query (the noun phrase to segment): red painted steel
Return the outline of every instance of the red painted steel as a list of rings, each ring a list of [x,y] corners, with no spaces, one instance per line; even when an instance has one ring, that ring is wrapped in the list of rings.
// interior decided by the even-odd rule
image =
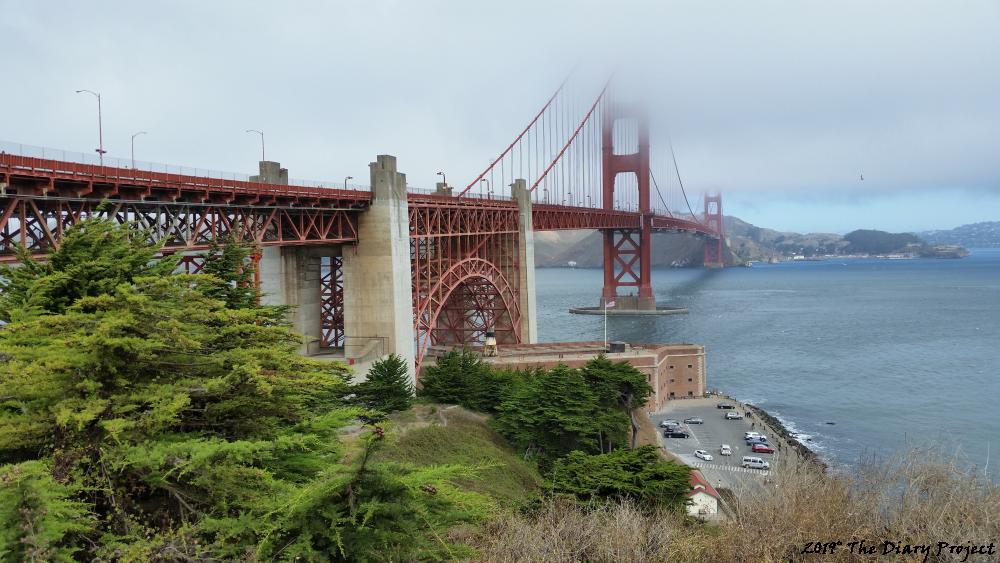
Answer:
[[[345,337],[344,308],[343,258],[339,256],[321,257],[321,347],[326,348],[340,347],[344,345]]]
[[[649,134],[647,121],[634,112],[628,113],[620,106],[605,108],[602,126],[602,180],[603,204],[606,211],[614,208],[616,181],[619,174],[628,173],[635,174],[638,188],[639,222],[631,229],[604,229],[604,287],[602,293],[602,304],[614,299],[622,287],[637,288],[639,301],[649,303],[653,300],[651,284],[651,241],[653,214],[650,205]],[[614,124],[617,120],[638,117],[638,135],[637,152],[629,154],[615,154]]]
[[[706,240],[704,246],[704,265],[707,267],[724,267],[723,243],[724,237],[724,228],[721,196],[717,195],[712,196],[706,195],[704,201],[704,219],[707,227],[716,234],[716,238],[710,240]]]

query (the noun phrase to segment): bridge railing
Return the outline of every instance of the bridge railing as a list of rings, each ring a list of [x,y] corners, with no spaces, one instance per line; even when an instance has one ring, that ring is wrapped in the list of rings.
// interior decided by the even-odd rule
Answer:
[[[103,166],[109,168],[181,175],[206,178],[247,182],[251,181],[251,174],[169,164],[123,158],[104,155]],[[6,154],[96,166],[100,166],[102,162],[98,155],[5,141],[0,141],[0,150]],[[297,179],[289,179],[289,185],[304,187],[344,189],[344,181]],[[358,183],[347,183],[348,190],[370,191],[370,186]]]

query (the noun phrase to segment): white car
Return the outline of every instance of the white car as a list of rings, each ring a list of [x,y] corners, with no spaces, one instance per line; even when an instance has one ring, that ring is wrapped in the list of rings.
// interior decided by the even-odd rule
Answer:
[[[749,432],[745,432],[745,439],[756,438],[762,437],[763,436],[759,433],[754,431],[747,431]]]
[[[727,444],[722,444],[720,450],[720,455],[722,455],[727,456],[732,455],[732,451],[731,447]]]
[[[678,421],[670,419],[660,421],[659,426],[661,428],[665,428],[671,426],[680,426],[680,423]]]
[[[694,453],[695,457],[699,458],[706,461],[711,461],[714,457],[705,450],[696,450]]]
[[[741,413],[732,411],[726,413],[725,418],[728,420],[733,420],[742,419],[743,415]]]

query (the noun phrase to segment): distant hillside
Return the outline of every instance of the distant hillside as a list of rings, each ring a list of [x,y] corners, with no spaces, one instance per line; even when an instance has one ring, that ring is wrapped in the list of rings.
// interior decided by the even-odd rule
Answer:
[[[913,245],[919,247],[923,245],[923,241],[913,234],[905,233],[896,234],[875,230],[856,230],[842,237],[849,243],[845,250],[852,254],[885,254],[899,252]]]
[[[726,251],[725,260],[727,265],[741,265],[750,261],[778,261],[787,259],[850,255],[871,255],[902,254],[931,257],[962,257],[967,252],[956,243],[919,238],[911,233],[891,233],[874,230],[857,230],[844,236],[830,233],[804,233],[782,232],[753,225],[735,217],[725,216],[724,221],[726,236]],[[574,261],[578,267],[600,267],[603,263],[602,237],[597,231],[561,231],[536,234],[535,253],[537,267],[563,267]],[[688,235],[667,233],[653,233],[652,262],[655,267],[696,267],[703,265],[703,244],[701,240]],[[994,225],[998,236],[996,246],[1000,246],[1000,223],[979,225]]]
[[[932,245],[958,245],[968,248],[995,248],[1000,247],[1000,221],[995,221],[962,225],[953,229],[947,230],[926,231],[917,234],[921,239]]]

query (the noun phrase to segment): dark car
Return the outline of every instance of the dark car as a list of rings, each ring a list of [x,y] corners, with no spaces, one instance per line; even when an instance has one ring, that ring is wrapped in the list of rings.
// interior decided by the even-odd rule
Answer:
[[[666,430],[663,432],[663,436],[669,438],[688,438],[689,434],[685,432],[681,431],[674,429],[676,430]]]
[[[764,453],[773,454],[775,450],[768,445],[761,443],[754,443],[751,448],[753,453]]]
[[[704,422],[702,418],[700,417],[691,417],[684,419],[684,423],[689,424],[703,424]]]
[[[733,405],[724,403],[720,403],[716,405],[718,409],[733,409],[736,407]]]

